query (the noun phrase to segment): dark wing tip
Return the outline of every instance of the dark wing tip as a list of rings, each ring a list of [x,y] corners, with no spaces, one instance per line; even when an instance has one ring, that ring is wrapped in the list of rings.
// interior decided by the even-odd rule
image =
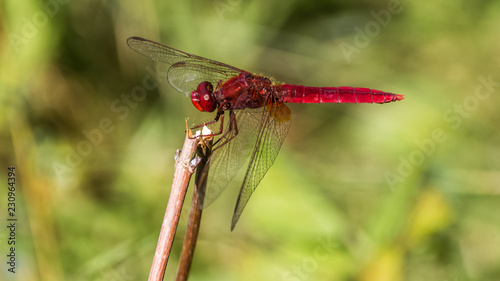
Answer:
[[[233,231],[235,227],[237,222],[238,222],[238,219],[235,219],[234,215],[231,223],[231,227],[230,230]]]
[[[243,209],[245,207],[246,203],[241,207],[240,208],[241,191],[240,189],[240,195],[239,195],[236,203],[235,208],[232,219],[231,224],[231,231],[233,231],[239,219]],[[243,185],[242,188],[243,190]]]
[[[133,45],[134,42],[138,41],[142,41],[143,42],[148,40],[145,39],[140,37],[132,36],[134,37],[129,37],[126,41],[127,45],[131,48],[135,50],[134,46]]]
[[[126,41],[127,41],[127,43],[134,40],[139,41],[146,41],[148,40],[141,37],[135,36],[131,36],[133,37],[129,37]]]

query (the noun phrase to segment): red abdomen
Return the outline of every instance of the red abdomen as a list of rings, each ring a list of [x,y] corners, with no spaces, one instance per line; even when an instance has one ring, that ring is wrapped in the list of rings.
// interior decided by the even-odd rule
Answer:
[[[285,84],[277,85],[278,92],[280,93],[282,102],[287,103],[386,103],[404,99],[403,95],[394,94],[372,89],[366,88],[342,87],[307,87],[299,85]]]

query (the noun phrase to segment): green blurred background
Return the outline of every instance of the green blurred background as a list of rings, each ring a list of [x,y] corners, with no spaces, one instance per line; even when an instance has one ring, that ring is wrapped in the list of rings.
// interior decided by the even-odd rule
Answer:
[[[154,62],[130,50],[124,41],[131,36],[139,36],[254,72],[268,74],[280,81],[313,86],[351,86],[368,87],[405,95],[405,101],[383,105],[361,104],[292,105],[293,125],[276,161],[249,202],[234,232],[228,230],[242,174],[237,177],[215,203],[205,210],[190,280],[500,280],[500,143],[498,106],[500,89],[500,2],[455,0],[421,1],[274,1],[270,0],[162,1],[7,1],[0,3],[0,139],[1,183],[7,184],[7,167],[15,165],[17,182],[17,274],[6,272],[7,232],[5,225],[0,232],[2,280],[147,280],[172,181],[175,150],[182,147],[186,117],[191,125],[213,118],[211,114],[198,113],[189,100],[163,81],[158,89],[148,91],[145,99],[129,107],[127,116],[115,113],[111,106],[140,86],[149,69],[157,69]],[[165,279],[174,280],[191,197],[189,189]],[[102,120],[111,120],[113,128],[96,146],[82,147],[86,133],[98,129]],[[7,223],[7,188],[0,192],[2,226]],[[74,150],[87,151],[85,156],[75,159]]]

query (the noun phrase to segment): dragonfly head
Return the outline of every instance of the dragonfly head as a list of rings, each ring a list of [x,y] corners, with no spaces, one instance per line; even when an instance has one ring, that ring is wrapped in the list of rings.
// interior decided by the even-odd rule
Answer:
[[[198,85],[196,90],[191,93],[191,99],[194,106],[199,110],[203,112],[213,112],[217,107],[217,103],[213,93],[213,87],[211,83],[207,81],[203,81]]]

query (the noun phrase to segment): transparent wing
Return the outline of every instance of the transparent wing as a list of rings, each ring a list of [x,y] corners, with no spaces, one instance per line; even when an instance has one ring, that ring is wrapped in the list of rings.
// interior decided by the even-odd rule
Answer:
[[[229,65],[205,58],[184,52],[164,45],[139,37],[132,37],[127,39],[127,43],[130,48],[139,53],[155,60],[161,62],[171,65],[167,75],[168,81],[174,88],[183,93],[188,94],[196,88],[200,82],[207,81],[211,82],[215,87],[219,81],[224,81],[245,71]]]
[[[291,123],[291,114],[289,109],[284,103],[278,102],[274,102],[267,105],[262,112],[257,138],[251,156],[247,171],[236,204],[231,225],[231,230],[233,230],[241,214],[252,194],[275,160],[289,130]]]
[[[231,127],[231,113],[226,112],[224,133],[218,141],[218,145],[216,145],[209,161],[205,168],[204,174],[208,177],[205,192],[201,191],[203,198],[202,202],[204,208],[210,205],[222,192],[238,172],[251,153],[257,139],[262,113],[262,108],[256,109],[246,109],[234,111],[238,132],[235,136],[236,131]],[[230,140],[227,143],[223,144],[226,140]]]
[[[218,142],[220,147],[215,146],[214,151],[203,173],[207,178],[206,191],[199,191],[202,196],[202,207],[204,208],[211,204],[224,190],[250,156],[250,159],[244,180],[237,201],[231,227],[233,229],[251,195],[273,163],[289,130],[291,122],[291,112],[284,103],[271,103],[262,108],[253,109],[235,110],[235,116],[238,134],[231,126],[231,121],[227,119],[224,133]],[[230,140],[226,143],[221,145],[225,140]]]

